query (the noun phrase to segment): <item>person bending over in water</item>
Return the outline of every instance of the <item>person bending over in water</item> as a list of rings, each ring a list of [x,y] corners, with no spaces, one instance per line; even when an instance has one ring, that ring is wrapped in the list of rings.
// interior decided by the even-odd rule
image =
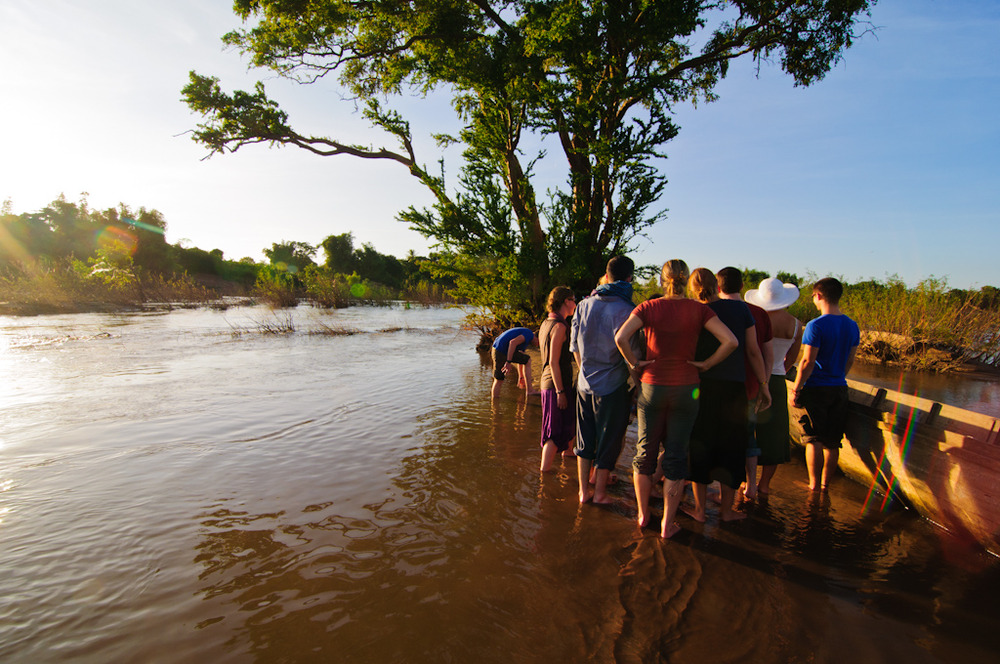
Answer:
[[[670,538],[681,529],[675,520],[688,470],[688,457],[691,431],[699,409],[699,373],[720,363],[738,347],[737,339],[708,306],[684,297],[689,271],[683,260],[675,259],[664,263],[661,273],[663,297],[646,301],[637,307],[615,335],[616,344],[630,368],[640,374],[640,392],[638,402],[638,434],[633,467],[633,480],[638,509],[637,521],[640,527],[646,527],[649,520],[649,500],[658,457],[665,478],[663,519],[661,525],[661,537]],[[715,352],[703,362],[694,361],[698,338],[704,328],[720,342]],[[629,342],[640,329],[645,333],[645,360],[638,361]],[[662,443],[664,454],[658,455]]]
[[[540,470],[545,473],[551,469],[557,453],[568,452],[576,433],[575,406],[576,390],[573,383],[572,354],[569,350],[570,327],[568,319],[572,317],[576,309],[576,303],[571,289],[558,285],[550,292],[547,302],[548,316],[539,329],[539,338],[543,367],[540,380],[542,409],[541,454]]]
[[[532,389],[530,358],[524,351],[529,344],[539,345],[537,339],[530,329],[522,327],[507,330],[498,336],[492,344],[493,372],[493,381],[491,391],[491,398],[496,399],[499,395],[500,387],[506,376],[512,369],[513,365],[517,365],[518,381],[518,387],[525,389],[526,395],[537,394]]]

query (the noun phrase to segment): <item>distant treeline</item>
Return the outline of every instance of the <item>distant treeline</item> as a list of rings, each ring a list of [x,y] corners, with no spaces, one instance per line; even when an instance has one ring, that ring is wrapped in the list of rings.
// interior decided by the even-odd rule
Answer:
[[[538,324],[516,306],[522,295],[505,289],[486,266],[445,253],[401,258],[380,253],[367,243],[356,249],[352,233],[327,236],[318,246],[296,241],[280,241],[263,250],[268,262],[226,259],[219,248],[210,251],[166,242],[167,223],[158,211],[124,205],[104,210],[91,210],[84,199],[74,204],[61,196],[38,212],[13,214],[9,200],[0,209],[0,313],[118,310],[155,303],[181,304],[218,302],[220,295],[242,295],[277,306],[293,306],[304,299],[324,308],[406,299],[426,303],[452,301],[456,296],[471,307],[468,323],[486,341],[513,324]],[[858,322],[863,332],[861,352],[866,359],[923,369],[949,371],[974,362],[1000,367],[1000,289],[988,285],[976,290],[951,289],[944,279],[928,278],[912,288],[893,275],[884,281],[844,282],[843,310]],[[816,316],[809,287],[819,277],[780,272],[772,276],[800,286],[800,299],[788,310],[804,322]],[[636,284],[635,303],[660,295],[657,277]],[[745,288],[754,288],[770,273],[743,267]],[[659,273],[651,265],[644,274]]]
[[[328,236],[317,248],[305,242],[281,241],[262,251],[269,261],[260,263],[248,257],[229,261],[219,249],[209,250],[166,242],[167,223],[159,212],[142,207],[134,209],[125,204],[103,210],[90,209],[85,198],[75,204],[61,196],[39,211],[14,215],[9,199],[0,210],[0,302],[24,301],[14,309],[30,310],[32,301],[42,310],[81,310],[125,305],[132,299],[142,302],[164,297],[201,300],[220,294],[258,296],[277,304],[287,304],[301,297],[309,298],[318,293],[320,304],[339,306],[353,302],[405,298],[433,301],[444,301],[454,283],[429,271],[434,258],[410,254],[402,259],[377,252],[369,243],[355,249],[352,233]],[[322,247],[326,257],[319,262],[315,258]]]

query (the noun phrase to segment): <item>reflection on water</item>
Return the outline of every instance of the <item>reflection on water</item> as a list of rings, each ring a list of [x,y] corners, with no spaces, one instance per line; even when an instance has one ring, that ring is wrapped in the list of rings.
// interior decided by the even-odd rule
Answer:
[[[164,315],[48,317],[0,320],[0,438],[0,569],[0,660],[99,662],[455,661],[786,662],[826,661],[993,662],[996,654],[1000,563],[958,544],[907,512],[862,515],[865,489],[841,480],[827,497],[806,492],[799,462],[780,470],[770,497],[739,524],[681,522],[685,530],[671,543],[634,528],[626,451],[613,490],[620,504],[607,509],[577,505],[574,460],[563,460],[555,473],[539,479],[537,465],[540,408],[511,387],[496,404],[489,403],[490,361],[471,350],[475,338],[459,329],[460,313],[446,309],[357,309],[328,312],[295,310],[293,335],[259,335],[250,329],[267,311],[182,311]],[[309,329],[338,326],[359,332],[348,337],[308,333]]]
[[[852,368],[850,377],[873,384],[879,387],[917,396],[971,411],[995,417],[1000,417],[1000,383],[995,375],[975,374],[941,374],[926,372],[901,372],[898,368],[858,362]]]

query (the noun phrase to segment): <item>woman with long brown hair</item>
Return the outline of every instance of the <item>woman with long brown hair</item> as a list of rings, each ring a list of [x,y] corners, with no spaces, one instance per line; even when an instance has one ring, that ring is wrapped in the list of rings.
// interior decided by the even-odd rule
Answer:
[[[570,329],[569,321],[576,309],[576,302],[572,290],[564,286],[557,286],[550,292],[547,302],[548,317],[542,323],[538,334],[543,366],[540,382],[542,409],[541,458],[540,471],[550,471],[557,453],[567,451],[575,438],[576,426],[576,391],[573,384],[572,354],[569,350]]]
[[[726,357],[724,361],[703,372],[701,376],[701,406],[691,434],[690,471],[688,478],[692,483],[695,504],[689,515],[701,522],[705,521],[707,485],[718,479],[721,490],[721,520],[728,521],[743,519],[746,515],[733,509],[735,492],[745,480],[748,436],[748,400],[746,388],[746,359],[749,359],[761,388],[763,398],[759,406],[765,408],[771,403],[766,381],[768,377],[757,341],[754,318],[747,304],[740,300],[719,299],[717,277],[705,267],[693,270],[689,283],[691,293],[714,312],[738,342],[739,349]],[[703,335],[698,350],[698,357],[712,356],[714,340]]]

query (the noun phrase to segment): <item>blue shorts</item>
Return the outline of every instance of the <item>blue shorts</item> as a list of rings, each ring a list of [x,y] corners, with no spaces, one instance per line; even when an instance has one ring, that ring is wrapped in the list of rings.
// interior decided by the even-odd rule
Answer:
[[[623,383],[619,388],[607,395],[599,396],[586,392],[580,392],[577,396],[577,439],[575,452],[578,457],[590,460],[596,460],[595,467],[604,470],[614,470],[621,451],[631,412],[631,393],[627,383]]]

